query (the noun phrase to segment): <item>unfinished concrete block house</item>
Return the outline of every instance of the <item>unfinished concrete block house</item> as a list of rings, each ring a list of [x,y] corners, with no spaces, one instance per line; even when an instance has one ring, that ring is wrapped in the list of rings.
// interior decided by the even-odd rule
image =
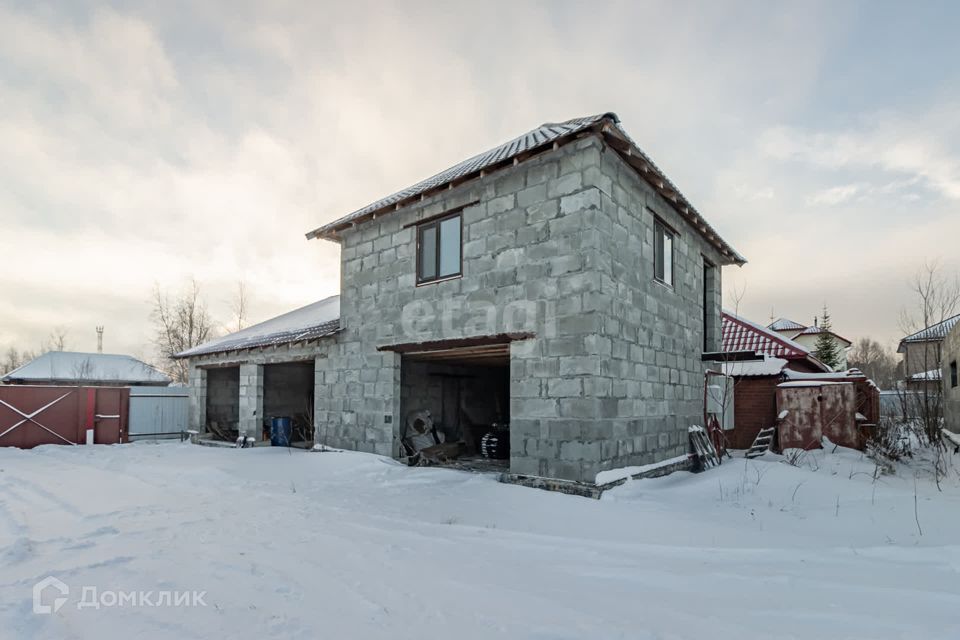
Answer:
[[[463,440],[467,456],[477,451],[479,435],[493,428],[509,433],[509,472],[593,483],[597,471],[661,461],[688,453],[687,427],[703,422],[704,355],[720,351],[721,266],[745,263],[622,129],[616,115],[610,113],[544,125],[410,187],[309,232],[306,237],[335,241],[341,245],[341,295],[181,354],[190,359],[193,420],[203,430],[214,415],[240,432],[262,438],[263,420],[276,412],[302,411],[311,416],[316,439],[332,446],[397,456],[409,415],[427,409],[448,441]]]

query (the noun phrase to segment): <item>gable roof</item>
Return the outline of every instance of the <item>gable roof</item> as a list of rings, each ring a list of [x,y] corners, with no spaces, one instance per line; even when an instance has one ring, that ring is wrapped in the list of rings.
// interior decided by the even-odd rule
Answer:
[[[702,235],[726,258],[728,264],[743,264],[747,261],[718,235],[668,178],[636,144],[620,125],[617,114],[610,112],[591,116],[576,118],[559,123],[546,123],[496,147],[467,159],[437,174],[370,204],[307,233],[307,239],[320,238],[338,241],[340,231],[369,218],[402,208],[446,188],[450,188],[555,147],[584,135],[600,135],[631,166],[648,182]]]
[[[4,382],[25,383],[55,382],[66,383],[98,383],[168,385],[172,379],[150,365],[129,355],[57,351],[52,351],[44,354],[4,375],[0,380]]]
[[[244,329],[210,341],[176,354],[175,358],[186,358],[204,355],[286,344],[295,342],[315,340],[333,335],[339,331],[340,295],[334,295]]]
[[[899,353],[903,353],[905,349],[905,345],[909,343],[922,342],[937,342],[943,340],[950,331],[960,320],[960,314],[958,314],[907,336],[900,341],[897,351]]]
[[[753,351],[769,357],[787,360],[806,360],[828,372],[829,368],[813,356],[807,348],[778,334],[770,329],[727,311],[723,311],[721,324],[722,336],[722,346],[724,352],[747,351]]]
[[[774,331],[781,331],[802,330],[806,328],[806,326],[786,318],[780,317],[769,325],[768,328]]]
[[[800,335],[814,335],[826,332],[823,328],[818,326],[809,326],[811,327],[806,327],[801,331],[794,335],[795,338]],[[848,344],[852,344],[852,342],[836,333],[832,331],[829,331],[830,335]]]

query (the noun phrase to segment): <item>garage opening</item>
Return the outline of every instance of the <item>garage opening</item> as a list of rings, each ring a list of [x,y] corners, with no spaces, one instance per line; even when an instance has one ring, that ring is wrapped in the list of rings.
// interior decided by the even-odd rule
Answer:
[[[401,417],[400,434],[405,455],[421,463],[446,464],[468,469],[505,471],[509,468],[510,446],[509,343],[404,352],[401,359]]]
[[[269,440],[271,435],[271,424],[275,418],[289,418],[291,425],[290,445],[298,446],[312,445],[314,438],[313,416],[314,400],[314,361],[280,363],[264,365],[263,412],[263,440]]]
[[[239,390],[240,384],[239,366],[208,368],[206,375],[207,386],[206,395],[206,431],[212,434],[217,440],[235,441],[239,432]]]

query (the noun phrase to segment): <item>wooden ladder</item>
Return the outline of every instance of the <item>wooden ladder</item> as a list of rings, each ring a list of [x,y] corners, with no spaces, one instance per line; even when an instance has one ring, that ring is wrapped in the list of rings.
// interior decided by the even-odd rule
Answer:
[[[753,458],[761,456],[768,451],[773,441],[773,438],[776,431],[776,426],[761,429],[758,433],[751,446],[747,451],[745,455],[746,458]]]
[[[708,435],[706,430],[702,427],[694,425],[688,428],[690,440],[701,468],[705,470],[711,467],[719,466],[720,460],[716,450]]]

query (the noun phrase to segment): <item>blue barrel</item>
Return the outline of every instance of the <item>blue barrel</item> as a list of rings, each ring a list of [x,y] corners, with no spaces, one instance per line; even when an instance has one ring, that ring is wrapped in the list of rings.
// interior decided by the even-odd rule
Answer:
[[[292,431],[292,417],[273,417],[271,420],[271,446],[290,446]]]

